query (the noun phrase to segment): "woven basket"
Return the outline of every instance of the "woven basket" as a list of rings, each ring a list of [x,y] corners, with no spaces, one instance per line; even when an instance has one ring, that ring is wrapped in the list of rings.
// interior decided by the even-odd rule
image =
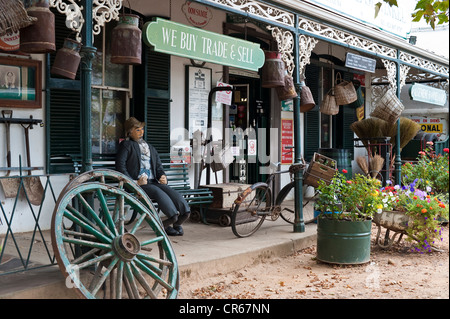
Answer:
[[[320,108],[320,112],[324,114],[333,115],[335,115],[339,113],[339,106],[336,102],[333,90],[332,88],[325,96],[321,104]]]
[[[302,88],[300,98],[300,112],[303,113],[307,112],[313,109],[316,105],[311,91],[309,87],[305,85]]]
[[[342,81],[340,73],[337,73],[337,76],[335,88],[335,95],[336,103],[339,105],[346,105],[356,101],[357,99],[356,91],[354,86],[352,82],[346,81]]]
[[[379,101],[375,109],[371,112],[370,116],[378,118],[386,121],[389,123],[393,124],[397,121],[404,109],[404,107],[392,89],[389,89],[383,97]]]
[[[349,106],[355,109],[359,107],[364,104],[364,97],[363,97],[361,84],[358,80],[354,80],[353,83],[354,84],[357,97],[357,99],[353,102],[349,104]]]

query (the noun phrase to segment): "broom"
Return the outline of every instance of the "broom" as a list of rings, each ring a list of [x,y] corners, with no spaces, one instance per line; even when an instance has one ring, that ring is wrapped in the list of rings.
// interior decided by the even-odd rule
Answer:
[[[360,156],[356,159],[357,163],[366,177],[367,176],[369,175],[369,170],[368,163],[365,157],[364,156]]]
[[[415,122],[410,119],[404,117],[400,117],[400,150],[404,148],[417,134],[420,130],[421,128],[420,124],[419,124]],[[396,143],[396,139],[398,123],[396,123],[393,131],[391,135],[386,135],[391,137],[391,142],[394,149],[394,147]]]
[[[385,159],[380,156],[381,155],[376,154],[371,158],[369,163],[371,175],[375,178],[381,170],[383,167]]]
[[[370,118],[355,122],[350,125],[350,129],[361,139],[365,147],[368,147],[368,142],[371,138],[375,138],[385,136],[383,133],[385,129],[387,122],[383,120],[376,118]]]

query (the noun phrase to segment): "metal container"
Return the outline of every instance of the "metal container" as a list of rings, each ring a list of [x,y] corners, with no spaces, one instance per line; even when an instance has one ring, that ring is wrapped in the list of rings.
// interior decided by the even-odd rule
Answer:
[[[264,65],[262,69],[262,87],[267,88],[285,87],[285,65],[281,58],[281,53],[277,52],[269,51],[265,51],[265,61]]]
[[[141,64],[142,43],[141,39],[142,31],[138,28],[139,22],[139,18],[137,15],[129,14],[120,14],[118,25],[112,30],[111,53],[111,62],[117,64],[128,64],[137,65]]]
[[[51,73],[55,75],[59,75],[73,80],[76,76],[77,71],[81,58],[79,53],[81,49],[81,43],[69,38],[65,38],[64,44],[62,48],[58,50],[53,65],[51,69]]]
[[[29,53],[43,53],[54,52],[56,48],[55,43],[55,17],[49,8],[49,0],[32,0],[30,7],[27,8],[27,12],[29,16],[37,18],[37,21],[33,24],[20,30],[20,50]]]
[[[356,221],[352,221],[332,219],[324,217],[319,217],[317,229],[317,259],[323,262],[338,264],[362,264],[370,261],[371,231],[372,220]]]

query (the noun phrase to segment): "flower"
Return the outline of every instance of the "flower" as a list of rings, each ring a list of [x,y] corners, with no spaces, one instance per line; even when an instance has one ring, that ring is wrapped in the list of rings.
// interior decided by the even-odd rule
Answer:
[[[381,185],[380,181],[376,179],[358,174],[353,178],[348,180],[343,174],[347,171],[344,169],[341,173],[337,171],[329,184],[321,180],[317,189],[319,193],[315,208],[323,213],[328,212],[332,212],[331,217],[334,218],[350,220],[364,220],[372,217],[375,212],[381,213],[383,207],[382,199],[379,195],[379,189]]]
[[[399,186],[401,185],[390,186],[390,183],[385,187],[381,189],[380,195],[383,200],[385,211],[400,211],[405,213],[411,219],[407,226],[406,232],[410,241],[414,241],[417,245],[416,250],[422,252],[431,251],[433,243],[439,239],[441,233],[440,222],[441,218],[448,219],[449,215],[449,210],[448,205],[443,202],[443,195],[434,195],[429,186],[425,191],[415,187],[417,181],[409,185]]]
[[[442,193],[444,194],[449,192],[449,149],[447,148],[443,149],[443,154],[437,155],[433,149],[433,144],[427,143],[425,150],[420,152],[417,163],[406,163],[402,166],[401,171],[402,175],[401,180],[404,185],[414,184],[416,188],[424,189],[428,186],[436,193]]]

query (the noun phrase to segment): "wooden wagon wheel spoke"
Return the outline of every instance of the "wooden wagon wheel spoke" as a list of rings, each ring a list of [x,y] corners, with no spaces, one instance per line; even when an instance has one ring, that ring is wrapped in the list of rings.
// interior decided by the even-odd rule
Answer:
[[[65,276],[70,278],[74,284],[74,288],[83,298],[176,298],[178,293],[179,279],[178,265],[169,239],[156,212],[152,212],[150,208],[133,194],[122,189],[96,182],[81,183],[68,189],[59,199],[52,218],[52,242],[59,267]],[[124,229],[124,204],[135,210],[137,214],[137,219],[131,230]],[[69,230],[64,228],[63,221],[66,217],[76,225]],[[144,224],[150,227],[143,228]],[[113,205],[108,205],[111,200]]]

